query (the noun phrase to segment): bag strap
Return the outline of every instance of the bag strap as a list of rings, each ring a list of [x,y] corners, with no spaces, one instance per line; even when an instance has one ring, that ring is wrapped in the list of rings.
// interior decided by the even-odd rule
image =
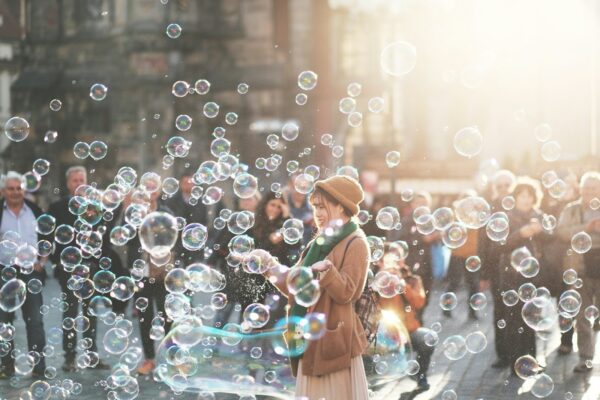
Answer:
[[[358,238],[359,237],[355,235],[350,239],[345,248],[342,260],[340,265],[343,266],[345,260],[346,254],[350,245],[354,240]]]

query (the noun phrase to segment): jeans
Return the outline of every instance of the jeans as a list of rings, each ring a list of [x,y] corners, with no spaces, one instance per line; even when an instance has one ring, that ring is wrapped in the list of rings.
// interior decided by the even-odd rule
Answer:
[[[25,301],[21,307],[22,316],[26,326],[26,331],[28,347],[29,351],[37,351],[41,356],[40,361],[34,366],[33,371],[39,374],[43,374],[46,367],[43,355],[43,350],[46,344],[44,327],[43,322],[43,316],[40,311],[40,308],[43,304],[42,292],[35,294],[27,292]],[[1,358],[2,367],[0,369],[7,374],[14,374],[14,360],[11,356],[12,351]],[[13,323],[15,316],[15,312],[6,312],[0,309],[0,322],[7,323]],[[43,279],[41,273],[35,271],[28,275],[23,275],[19,274],[18,278],[27,284],[32,279]],[[14,341],[10,341],[10,348],[14,350]],[[15,335],[21,334],[16,331]]]
[[[78,315],[79,304],[81,304],[81,309],[82,315],[86,316],[89,320],[90,325],[88,329],[83,333],[83,337],[91,339],[92,345],[90,351],[97,352],[96,336],[97,318],[88,314],[88,309],[90,298],[81,301],[74,293],[72,290],[67,287],[67,282],[61,281],[61,291],[67,295],[65,301],[68,305],[67,309],[63,312],[63,321],[66,317],[75,319]],[[74,361],[76,356],[76,350],[77,334],[75,330],[63,330],[63,349],[65,353],[65,361]]]
[[[421,327],[411,333],[410,334],[411,343],[414,350],[416,354],[416,359],[420,366],[419,371],[419,375],[425,377],[427,376],[427,372],[430,364],[431,357],[434,351],[434,346],[430,346],[426,344],[425,340],[426,336],[430,331],[429,329]]]
[[[157,312],[162,312],[162,315],[165,320],[165,335],[169,332],[171,323],[166,321],[165,303],[165,299],[167,295],[166,289],[162,280],[155,280],[154,283],[150,283],[147,277],[142,279],[143,287],[134,296],[136,300],[141,297],[148,298],[148,307],[143,311],[137,310],[139,318],[140,333],[144,355],[147,360],[153,360],[155,357],[154,341],[150,338],[150,333],[152,326],[152,321],[155,316],[154,307],[154,303],[156,304]]]

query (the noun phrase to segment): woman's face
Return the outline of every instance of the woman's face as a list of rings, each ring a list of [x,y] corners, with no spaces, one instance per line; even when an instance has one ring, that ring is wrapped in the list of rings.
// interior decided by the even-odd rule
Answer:
[[[317,196],[313,199],[311,204],[313,208],[314,217],[318,230],[328,226],[328,224],[332,221],[340,219],[344,219],[345,214],[344,214],[342,205],[335,205],[328,203],[325,199],[320,196]]]
[[[250,211],[254,212],[256,209],[258,201],[257,201],[256,197],[252,196],[254,197],[240,199],[239,202],[239,206],[241,210],[246,211]]]
[[[528,212],[533,208],[535,199],[533,195],[527,190],[522,190],[515,198],[515,202],[516,200],[515,206],[517,210],[524,212]]]
[[[279,218],[282,213],[281,207],[283,202],[279,199],[274,199],[269,201],[268,201],[265,207],[265,212],[267,216],[267,218],[271,221],[276,219]]]

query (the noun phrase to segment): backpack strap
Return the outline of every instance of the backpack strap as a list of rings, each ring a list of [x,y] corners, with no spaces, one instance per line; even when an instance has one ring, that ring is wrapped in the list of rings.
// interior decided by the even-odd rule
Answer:
[[[340,265],[343,266],[345,260],[346,254],[350,245],[354,240],[358,238],[358,236],[354,235],[348,242],[345,248],[342,260]]]

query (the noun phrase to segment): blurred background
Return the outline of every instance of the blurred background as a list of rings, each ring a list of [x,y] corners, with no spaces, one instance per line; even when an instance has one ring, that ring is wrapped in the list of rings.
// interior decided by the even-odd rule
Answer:
[[[0,122],[18,114],[32,125],[29,140],[17,143],[0,136],[0,169],[27,172],[38,157],[50,160],[52,173],[45,177],[40,193],[57,193],[66,169],[73,164],[86,164],[94,181],[105,185],[124,164],[141,170],[160,170],[167,140],[177,133],[173,122],[179,113],[194,117],[193,127],[182,135],[194,143],[189,157],[175,160],[171,173],[177,175],[209,158],[214,127],[226,126],[233,153],[253,169],[256,159],[280,152],[287,160],[298,158],[302,165],[316,164],[330,169],[349,164],[366,173],[382,193],[402,187],[431,190],[434,194],[455,193],[474,184],[484,186],[489,175],[500,167],[537,176],[547,169],[571,169],[577,172],[598,167],[598,71],[600,6],[596,0],[187,0],[0,0]],[[382,69],[381,51],[398,40],[414,45],[416,65],[398,77]],[[452,141],[457,130],[476,125],[484,139],[480,154],[470,158],[459,155]],[[78,161],[72,154],[75,142],[103,140],[109,147],[106,159]],[[264,143],[268,134],[277,133],[289,119],[300,124],[300,137],[271,151]],[[172,84],[180,79],[191,83],[204,78],[212,84],[209,94],[175,98],[171,93]],[[360,93],[355,98],[362,120],[352,125],[339,109],[351,83],[360,83]],[[296,104],[298,74],[308,69],[318,73],[318,84],[304,105]],[[539,127],[545,128],[544,140],[556,140],[560,156],[556,162],[543,156]],[[94,83],[104,83],[109,90],[105,101],[91,101],[88,90]],[[202,108],[207,101],[218,102],[221,112],[216,119],[202,118]],[[332,148],[321,144],[321,135],[331,133],[337,145],[343,145],[343,154],[332,155]],[[368,112],[367,101],[374,96],[384,98],[383,112]],[[164,33],[170,23],[180,24],[183,33],[175,40]],[[400,152],[400,164],[391,168],[386,164],[386,154],[393,150]],[[236,125],[225,125],[224,115],[231,110],[240,116]],[[48,108],[51,99],[61,99],[63,108],[57,113]],[[58,132],[55,143],[43,141],[47,131]],[[250,85],[246,95],[237,92],[239,82]],[[279,168],[272,176],[287,176],[285,168]]]

